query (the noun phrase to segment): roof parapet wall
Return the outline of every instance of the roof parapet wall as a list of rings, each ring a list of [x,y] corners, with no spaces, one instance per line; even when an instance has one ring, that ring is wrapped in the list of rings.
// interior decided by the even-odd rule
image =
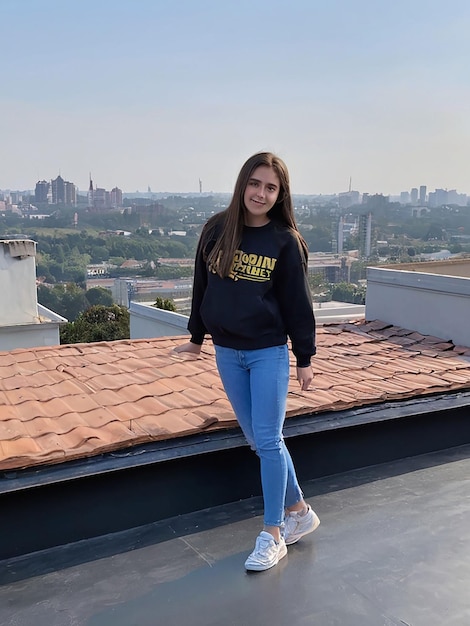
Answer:
[[[365,320],[379,319],[390,324],[407,328],[412,328],[424,335],[430,335],[452,341],[455,345],[470,346],[470,326],[468,322],[470,307],[470,259],[455,265],[422,267],[423,264],[415,264],[413,270],[400,267],[389,268],[369,267],[367,271],[367,286]],[[429,272],[431,268],[440,272]]]

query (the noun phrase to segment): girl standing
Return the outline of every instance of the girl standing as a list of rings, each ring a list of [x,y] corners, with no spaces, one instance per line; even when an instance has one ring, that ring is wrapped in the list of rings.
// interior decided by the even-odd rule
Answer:
[[[206,332],[211,335],[215,347],[217,367],[228,398],[247,441],[260,458],[261,478],[264,503],[264,527],[256,540],[255,547],[245,562],[245,569],[259,571],[273,567],[287,552],[287,547],[318,527],[320,520],[304,499],[282,433],[285,416],[289,376],[289,361],[287,338],[290,338],[297,365],[297,379],[302,390],[307,390],[314,377],[310,361],[315,352],[315,323],[307,276],[308,250],[295,222],[287,168],[281,159],[269,152],[260,152],[249,158],[241,168],[232,199],[227,209],[209,219],[202,232],[196,255],[192,305],[188,328],[191,334],[190,341],[176,348],[175,352],[199,355]]]

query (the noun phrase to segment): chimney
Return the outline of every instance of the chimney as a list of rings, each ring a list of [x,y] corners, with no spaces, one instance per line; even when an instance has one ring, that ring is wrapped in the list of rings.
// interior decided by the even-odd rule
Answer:
[[[22,239],[0,239],[0,326],[7,326],[40,323],[38,311],[36,280],[36,265],[35,261],[36,251],[36,242],[26,238]]]

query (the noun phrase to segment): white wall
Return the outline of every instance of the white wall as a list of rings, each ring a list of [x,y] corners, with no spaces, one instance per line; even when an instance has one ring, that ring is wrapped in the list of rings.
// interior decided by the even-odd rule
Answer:
[[[129,307],[130,319],[130,339],[138,339],[167,336],[189,335],[187,329],[188,317],[184,315],[174,312],[156,308],[149,303],[131,302]]]
[[[19,324],[39,323],[37,305],[36,272],[35,265],[36,243],[30,240],[5,240],[0,242],[0,326]]]
[[[365,316],[367,320],[377,319],[387,323],[418,331],[422,334],[429,335],[452,341],[457,345],[470,346],[470,278],[384,268],[367,268],[367,287]]]
[[[45,322],[38,324],[6,326],[0,326],[0,351],[10,351],[19,348],[30,348],[42,346],[55,346],[60,344],[58,323],[50,323]]]
[[[187,330],[188,316],[173,312],[164,310],[151,306],[151,303],[131,302],[129,307],[130,319],[130,339],[138,339],[167,336],[190,335]],[[317,324],[346,322],[364,318],[365,306],[334,302],[327,302],[320,305],[315,303],[314,311]]]
[[[37,303],[36,272],[35,258],[36,250],[36,244],[33,240],[21,240],[6,240],[0,241],[0,351],[9,351],[19,348],[30,348],[40,346],[51,346],[60,344],[59,326],[68,320]]]

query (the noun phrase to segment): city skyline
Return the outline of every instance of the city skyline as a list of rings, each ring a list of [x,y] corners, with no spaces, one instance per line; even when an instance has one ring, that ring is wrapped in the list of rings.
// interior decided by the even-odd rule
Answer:
[[[412,203],[416,203],[418,199],[423,203],[428,195],[436,192],[453,193],[468,195],[465,191],[442,186],[432,189],[425,185],[419,185],[406,190],[396,191],[388,194],[378,191],[373,194],[362,190],[357,190],[352,188],[348,191],[333,191],[327,194],[317,193],[313,192],[309,193],[298,193],[293,190],[291,195],[318,197],[322,195],[326,197],[330,196],[367,195],[382,195],[395,200],[402,199],[407,195]],[[191,195],[195,196],[204,195],[230,195],[234,190],[221,191],[191,190],[187,191],[169,190],[153,190],[148,186],[146,190],[123,190],[120,186],[115,184],[111,190],[95,185],[92,178],[87,185],[93,184],[95,189],[99,189],[102,191],[113,191],[116,189],[123,195],[129,194],[131,196],[136,194],[153,196],[178,195]],[[24,194],[28,193],[33,196],[35,192],[35,187],[44,183],[50,185],[55,182],[55,179],[44,178],[35,182],[35,185],[21,189],[8,187],[0,188],[0,193]],[[62,178],[65,184],[75,186],[77,195],[86,197],[89,193],[89,187],[83,190],[76,185],[73,180],[68,181],[59,173],[56,178]],[[416,192],[416,197],[413,199],[413,192]]]
[[[0,133],[2,158],[0,189],[31,190],[37,181],[60,174],[86,193],[89,171],[98,186],[108,189],[118,186],[129,193],[150,189],[158,193],[197,193],[201,179],[203,192],[231,193],[240,167],[249,155],[259,150],[273,150],[285,160],[291,173],[292,190],[296,195],[335,194],[347,191],[352,176],[353,188],[365,193],[394,195],[424,184],[429,190],[444,188],[470,193],[470,175],[466,161],[470,143],[468,108],[470,93],[467,65],[470,51],[470,5],[463,0],[380,3],[370,0],[332,0],[328,4],[299,0],[289,2],[259,0],[222,3],[215,0],[124,1],[107,8],[100,2],[63,3],[58,0],[2,0],[0,18],[4,27],[3,46],[10,54],[1,62],[3,87],[0,97]]]

